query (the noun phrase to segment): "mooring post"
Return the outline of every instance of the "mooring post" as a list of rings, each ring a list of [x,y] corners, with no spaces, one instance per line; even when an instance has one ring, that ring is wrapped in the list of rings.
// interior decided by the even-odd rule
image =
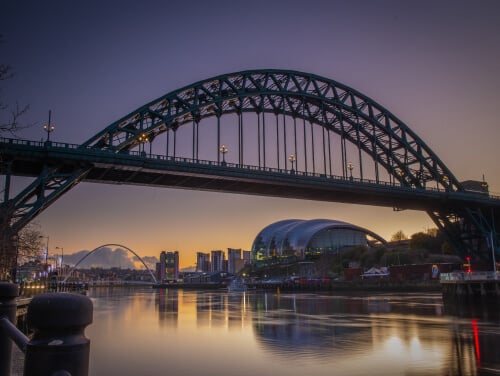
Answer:
[[[16,318],[16,298],[19,293],[19,286],[16,284],[5,282],[0,282],[0,318],[7,318],[11,323],[15,324]],[[0,326],[0,375],[9,375],[11,370],[11,357],[12,341],[6,330]]]
[[[90,340],[85,337],[84,333],[85,327],[92,323],[93,315],[93,308],[92,301],[86,296],[68,293],[48,293],[35,296],[28,306],[27,319],[28,325],[34,332],[31,341],[27,344],[25,357],[24,376],[38,375],[69,374],[73,376],[87,376],[89,369]]]

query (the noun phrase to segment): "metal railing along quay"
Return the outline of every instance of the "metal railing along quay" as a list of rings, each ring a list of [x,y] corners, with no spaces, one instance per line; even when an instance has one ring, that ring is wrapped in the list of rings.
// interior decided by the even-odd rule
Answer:
[[[500,297],[500,276],[499,272],[487,271],[470,272],[464,271],[456,271],[458,272],[446,273],[442,273],[440,276],[440,280],[443,296],[446,299],[451,299],[455,300],[465,298],[492,299],[497,302]]]
[[[496,280],[500,281],[500,272],[486,271],[476,272],[457,271],[450,273],[440,273],[440,279],[441,283],[454,283],[460,281],[485,281]]]

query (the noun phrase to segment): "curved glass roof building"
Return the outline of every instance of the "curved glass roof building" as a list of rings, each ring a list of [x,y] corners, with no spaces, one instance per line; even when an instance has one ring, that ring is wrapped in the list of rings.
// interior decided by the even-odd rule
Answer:
[[[333,254],[344,248],[368,244],[367,235],[385,244],[385,240],[373,232],[349,223],[334,220],[320,219],[309,220],[289,219],[273,223],[264,228],[256,237],[252,246],[252,263],[256,266],[261,266],[279,263],[284,263],[311,259],[323,254]]]

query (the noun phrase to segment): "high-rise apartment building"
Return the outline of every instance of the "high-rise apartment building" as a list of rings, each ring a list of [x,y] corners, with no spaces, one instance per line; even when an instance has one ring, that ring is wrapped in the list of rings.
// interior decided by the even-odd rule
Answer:
[[[224,252],[221,250],[215,250],[211,251],[211,272],[224,271]]]
[[[251,251],[244,251],[246,250],[242,251],[242,258],[244,261],[244,265],[250,265],[251,263]]]
[[[228,270],[226,270],[230,273],[235,274],[243,267],[243,265],[241,257],[241,249],[238,249],[228,248]]]
[[[160,255],[159,277],[160,281],[175,280],[179,278],[179,255],[178,251],[168,252],[162,251]]]
[[[209,253],[197,252],[197,258],[196,271],[199,272],[209,272],[210,270],[210,255]]]

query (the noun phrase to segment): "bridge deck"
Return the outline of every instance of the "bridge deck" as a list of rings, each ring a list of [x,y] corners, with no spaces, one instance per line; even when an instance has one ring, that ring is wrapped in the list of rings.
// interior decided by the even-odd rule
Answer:
[[[226,192],[322,201],[339,202],[383,206],[404,209],[427,210],[459,206],[465,203],[480,206],[500,208],[500,197],[468,192],[455,192],[432,188],[418,188],[380,181],[281,169],[182,158],[166,157],[162,155],[147,155],[136,152],[120,153],[80,147],[74,144],[58,143],[53,142],[49,144],[38,142],[7,139],[0,139],[0,148],[5,159],[11,159],[11,174],[36,177],[40,175],[46,166],[58,166],[58,171],[71,173],[77,171],[82,171],[81,181],[179,188]]]

